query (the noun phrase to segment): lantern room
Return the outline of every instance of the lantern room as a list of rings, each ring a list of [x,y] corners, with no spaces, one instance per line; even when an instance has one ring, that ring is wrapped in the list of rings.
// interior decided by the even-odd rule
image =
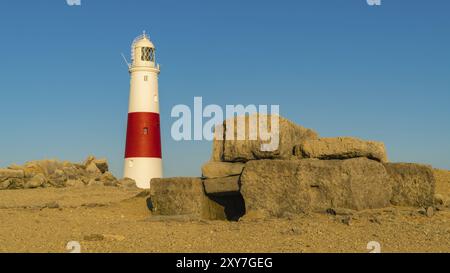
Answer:
[[[132,45],[132,53],[131,51],[132,65],[134,67],[156,67],[156,63],[155,48],[148,35],[144,32],[144,33],[135,39]]]

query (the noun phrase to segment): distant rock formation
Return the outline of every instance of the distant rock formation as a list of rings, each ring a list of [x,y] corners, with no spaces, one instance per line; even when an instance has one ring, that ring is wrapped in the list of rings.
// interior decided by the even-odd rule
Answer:
[[[61,188],[62,187],[103,186],[131,187],[135,186],[134,180],[126,179],[118,180],[110,173],[108,163],[106,159],[97,159],[90,155],[83,163],[79,164],[66,161],[48,160],[31,161],[26,163],[22,166],[16,165],[12,165],[5,169],[0,169],[0,190],[13,189],[27,189],[51,187]]]
[[[368,141],[350,137],[320,138],[316,132],[298,125],[286,119],[280,117],[280,146],[276,151],[260,151],[261,140],[242,140],[226,139],[226,131],[230,122],[236,122],[236,118],[224,122],[224,140],[214,140],[212,159],[202,167],[202,178],[172,178],[152,180],[150,194],[154,208],[154,213],[164,215],[186,215],[206,219],[223,219],[236,220],[240,218],[279,217],[289,214],[306,213],[312,211],[327,211],[334,209],[347,209],[358,210],[384,208],[391,205],[402,206],[427,207],[434,205],[436,183],[433,170],[430,166],[408,163],[388,163],[384,144],[380,142]]]

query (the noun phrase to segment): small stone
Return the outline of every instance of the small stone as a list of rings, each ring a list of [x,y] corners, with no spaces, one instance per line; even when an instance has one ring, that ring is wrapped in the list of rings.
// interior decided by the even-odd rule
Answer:
[[[351,224],[351,220],[352,220],[350,216],[344,216],[341,220],[342,223],[348,226],[352,225]]]
[[[91,208],[104,207],[108,205],[101,203],[86,203],[81,205],[83,206],[81,207]]]
[[[432,207],[428,207],[426,211],[426,216],[429,217],[433,217],[434,215],[434,208]]]
[[[434,201],[436,205],[445,205],[445,198],[440,194],[435,194],[434,197]]]
[[[381,221],[376,217],[373,217],[368,220],[372,223],[381,225]]]
[[[45,208],[52,209],[56,209],[60,208],[60,205],[55,201],[53,202],[51,202],[44,205]]]
[[[286,235],[301,235],[301,233],[302,233],[300,229],[296,227],[293,227],[281,232],[281,234]]]
[[[420,208],[420,210],[419,208],[417,212],[420,214],[425,215],[427,214],[427,210],[424,208]]]
[[[83,240],[86,241],[101,241],[105,239],[105,236],[101,234],[92,234],[84,236]]]
[[[326,213],[334,216],[337,215],[336,211],[332,208],[328,208],[326,211]]]

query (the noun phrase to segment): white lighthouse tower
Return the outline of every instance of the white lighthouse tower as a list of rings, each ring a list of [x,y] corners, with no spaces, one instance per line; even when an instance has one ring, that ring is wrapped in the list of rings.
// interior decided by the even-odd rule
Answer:
[[[132,62],[129,66],[129,71],[131,75],[128,120],[125,151],[124,176],[135,180],[138,187],[146,189],[150,188],[150,182],[152,178],[162,178],[162,161],[159,106],[158,83],[158,76],[160,72],[159,66],[156,62],[155,53],[155,48],[149,37],[144,33],[135,39],[132,45],[131,56]]]

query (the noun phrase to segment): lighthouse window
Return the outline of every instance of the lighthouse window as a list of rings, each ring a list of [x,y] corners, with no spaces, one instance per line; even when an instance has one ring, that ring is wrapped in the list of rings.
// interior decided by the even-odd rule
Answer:
[[[142,50],[141,59],[143,61],[154,61],[154,50],[152,48],[148,47],[144,47],[140,50]]]
[[[143,134],[146,135],[148,135],[148,129],[146,126],[143,130]]]
[[[148,81],[148,76],[146,76],[148,75],[144,76],[144,81]]]

